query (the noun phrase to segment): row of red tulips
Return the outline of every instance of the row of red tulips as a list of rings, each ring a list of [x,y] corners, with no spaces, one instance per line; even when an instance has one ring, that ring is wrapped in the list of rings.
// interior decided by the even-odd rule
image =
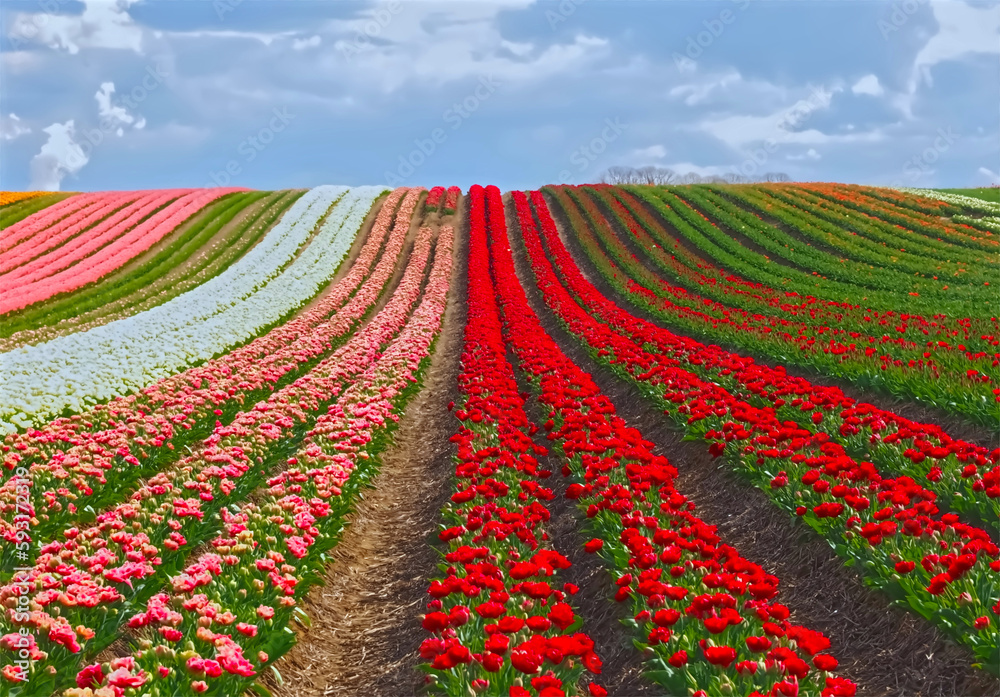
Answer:
[[[804,379],[789,376],[783,367],[773,368],[759,364],[749,357],[721,350],[706,352],[703,343],[670,334],[672,338],[671,352],[681,358],[689,354],[696,355],[698,360],[689,362],[692,370],[724,385],[745,399],[774,407],[785,418],[802,418],[801,411],[811,411],[809,419],[823,418],[823,428],[833,438],[856,450],[867,451],[891,471],[929,480],[927,485],[946,498],[950,505],[975,519],[990,524],[1000,515],[1000,449],[992,450],[953,438],[938,426],[913,422],[894,413],[850,399],[836,386],[821,386]],[[605,222],[592,215],[585,221],[572,206],[564,205],[572,227],[603,276],[611,285],[654,313],[677,309],[676,305],[658,302],[650,289],[637,282],[629,274],[638,269],[630,264],[623,274],[616,262],[629,262],[625,254],[615,254],[613,260],[601,254],[600,249],[588,239],[592,226],[607,231]],[[759,344],[737,334],[732,342],[760,349]],[[556,191],[560,203],[567,202],[566,192]]]
[[[446,216],[454,213],[457,207],[458,198],[461,194],[461,190],[458,186],[453,186],[446,189],[441,186],[431,188],[425,201],[425,210],[430,211],[439,211]]]
[[[686,289],[661,281],[662,289],[679,298],[689,297],[688,302],[703,306],[701,310],[721,317],[729,314],[789,334],[789,340],[800,342],[812,335],[819,335],[825,346],[826,336],[830,337],[828,348],[836,354],[843,354],[848,347],[843,342],[877,346],[881,350],[891,350],[896,346],[917,352],[916,358],[930,359],[923,352],[946,356],[950,353],[962,354],[971,362],[985,360],[983,365],[994,367],[995,356],[987,357],[985,352],[972,350],[967,346],[942,340],[928,341],[927,337],[943,328],[936,318],[926,322],[922,317],[905,313],[886,312],[884,317],[872,310],[850,320],[851,309],[836,303],[820,303],[814,297],[805,303],[790,303],[788,298],[779,299],[772,290],[765,287],[747,287],[746,282],[726,289],[731,307],[692,294]],[[688,268],[677,261],[678,249],[667,254],[656,245],[646,228],[655,228],[653,221],[632,205],[625,206],[632,199],[625,192],[609,187],[590,187],[581,191],[595,196],[611,210],[613,218],[633,236],[651,262],[675,278],[689,277],[683,284],[726,286],[727,281],[716,276],[711,278],[701,274],[693,276]],[[972,321],[959,319],[957,324],[949,323],[948,336],[962,329],[968,337]],[[993,336],[979,336],[977,340],[993,342]],[[584,206],[589,212],[593,205],[585,202]],[[963,365],[963,370],[978,365]],[[903,356],[894,354],[889,360]]]
[[[990,320],[960,316],[952,317],[938,313],[924,317],[908,306],[905,311],[892,307],[880,309],[868,303],[852,303],[839,300],[822,299],[809,292],[802,293],[783,285],[772,287],[734,275],[735,269],[716,267],[720,260],[714,259],[710,262],[690,251],[673,230],[682,232],[691,227],[691,223],[644,189],[626,190],[620,187],[601,187],[604,191],[618,199],[669,255],[672,262],[686,267],[687,271],[679,275],[682,284],[712,298],[750,310],[758,307],[768,314],[808,318],[835,327],[872,335],[880,331],[920,342],[932,339],[965,344],[973,351],[990,350],[1000,332],[1000,321],[995,317]],[[696,218],[703,226],[712,224],[702,218]],[[664,222],[673,227],[663,227]]]
[[[456,445],[454,494],[443,512],[446,528],[438,535],[447,546],[440,575],[429,584],[430,601],[421,624],[433,635],[424,641],[420,650],[432,689],[451,695],[479,692],[497,695],[577,695],[584,670],[599,674],[602,665],[590,637],[579,630],[580,621],[571,603],[576,586],[558,581],[571,562],[554,548],[544,529],[552,513],[546,504],[558,496],[546,481],[553,473],[537,460],[548,451],[531,440],[538,427],[527,419],[512,368],[507,360],[486,250],[482,248],[486,214],[482,192],[473,190],[468,218],[472,231],[467,292],[468,311],[459,387],[465,398],[454,412],[462,424],[451,440]],[[607,694],[598,684],[588,683],[590,695]]]
[[[583,210],[587,222],[580,225],[580,240],[587,252],[600,265],[605,254],[628,274],[610,280],[634,300],[676,327],[702,337],[761,353],[778,361],[801,365],[850,380],[864,388],[875,386],[906,397],[923,399],[989,424],[999,408],[1000,390],[994,386],[990,374],[997,375],[997,353],[976,352],[941,341],[922,344],[887,334],[880,336],[763,313],[763,308],[746,309],[703,298],[669,282],[635,258],[587,193],[593,193],[608,206],[613,219],[626,229],[650,261],[670,276],[677,262],[659,249],[643,228],[609,191],[586,189],[558,191],[558,201],[573,217],[575,207]]]
[[[825,652],[831,644],[822,634],[790,622],[790,610],[776,601],[778,579],[740,555],[694,514],[694,504],[673,486],[677,471],[666,459],[651,452],[652,445],[615,415],[614,406],[592,381],[552,340],[531,308],[515,271],[500,192],[494,186],[484,192],[473,189],[470,197],[485,196],[488,209],[488,247],[503,324],[503,336],[548,413],[547,438],[564,459],[563,474],[574,478],[565,494],[577,502],[595,536],[585,547],[602,555],[617,579],[616,600],[631,603],[639,645],[648,659],[649,677],[675,694],[801,695],[854,695],[854,683],[831,674],[838,661]],[[523,195],[513,194],[521,226],[533,229],[534,223]],[[486,232],[471,228],[470,254],[487,254]]]
[[[971,649],[984,669],[997,669],[997,636],[989,629],[1000,609],[997,575],[1000,571],[1000,550],[984,530],[960,522],[959,516],[939,510],[934,493],[911,478],[884,476],[872,462],[858,461],[822,427],[830,413],[810,403],[808,420],[784,420],[772,404],[754,405],[698,374],[704,364],[725,364],[725,353],[717,347],[706,347],[631,316],[602,296],[581,274],[559,238],[542,194],[534,191],[532,200],[557,276],[548,261],[538,234],[528,225],[522,229],[536,279],[550,308],[599,360],[642,388],[691,436],[709,441],[712,455],[723,456],[782,507],[797,515],[822,535],[852,564],[858,564],[867,580],[944,629]],[[811,397],[806,392],[797,410]]]

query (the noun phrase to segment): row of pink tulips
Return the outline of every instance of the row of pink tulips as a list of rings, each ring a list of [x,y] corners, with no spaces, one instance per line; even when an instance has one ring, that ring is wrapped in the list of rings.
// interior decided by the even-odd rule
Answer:
[[[106,219],[110,214],[146,196],[145,192],[107,192],[94,195],[99,198],[94,203],[69,215],[38,231],[30,237],[12,246],[0,259],[0,274],[7,274],[37,260],[99,222]],[[44,209],[35,215],[40,216],[46,214]]]
[[[82,193],[67,198],[43,209],[30,216],[19,221],[0,231],[0,253],[5,253],[22,243],[47,230],[64,219],[81,211],[97,205],[102,199],[103,193]]]
[[[112,493],[123,491],[132,480],[157,472],[164,463],[175,458],[174,449],[194,439],[219,418],[226,422],[245,406],[247,398],[255,399],[291,377],[330,350],[333,342],[345,336],[369,310],[392,274],[407,234],[410,219],[422,189],[397,189],[384,203],[352,269],[309,309],[243,347],[202,365],[158,382],[139,393],[96,406],[86,414],[56,420],[44,428],[8,437],[3,447],[5,468],[25,467],[29,473],[31,511],[36,532],[47,536],[76,519],[83,508],[110,496],[106,485],[111,477],[118,485]],[[11,542],[16,534],[10,518],[15,510],[16,480],[10,479],[0,490],[0,507],[6,522],[0,520],[0,533]]]
[[[157,631],[134,655],[135,664],[147,675],[143,695],[238,694],[291,645],[290,635],[284,631],[296,611],[297,603],[326,564],[322,552],[334,545],[343,517],[386,439],[380,438],[398,417],[400,400],[413,383],[441,324],[452,267],[452,228],[444,227],[438,236],[433,267],[418,308],[410,315],[404,305],[417,301],[422,284],[419,270],[427,259],[431,230],[422,229],[407,272],[393,300],[362,333],[369,333],[369,348],[395,335],[383,354],[372,351],[364,358],[344,366],[352,371],[367,366],[326,415],[320,417],[282,473],[272,478],[251,504],[223,517],[225,526],[209,550],[172,578],[166,591],[151,598],[145,611],[134,616],[129,626]],[[84,667],[84,675],[92,676],[112,667],[97,665]],[[185,640],[192,641],[193,650],[185,650]]]
[[[56,295],[74,290],[95,281],[151,247],[206,205],[222,196],[241,189],[225,189],[218,188],[197,191],[181,197],[132,229],[125,235],[92,254],[90,249],[83,247],[66,256],[70,266],[50,276],[22,286],[0,297],[0,314],[18,310]]]
[[[231,424],[217,423],[213,432],[188,457],[149,479],[129,500],[100,515],[94,525],[69,530],[42,547],[36,563],[19,579],[43,590],[30,598],[39,607],[26,622],[47,657],[33,663],[36,678],[55,667],[55,688],[74,678],[78,658],[95,655],[114,640],[123,623],[145,604],[162,584],[184,567],[184,553],[220,533],[218,513],[224,505],[241,501],[262,483],[269,466],[287,458],[289,445],[350,383],[370,365],[401,328],[418,297],[429,253],[429,241],[425,235],[417,243],[401,284],[377,319],[355,334],[350,341],[297,380],[237,416]],[[355,297],[369,307],[382,293],[382,288],[365,283]],[[19,596],[18,586],[12,583],[0,590],[0,603]],[[75,630],[72,638],[52,628],[69,627]]]
[[[13,268],[0,275],[0,281],[22,286],[54,274],[88,255],[92,254],[110,242],[127,233],[144,218],[163,206],[190,193],[183,191],[152,192],[138,196],[115,195],[99,206],[91,214],[71,225],[59,226],[63,229],[44,240],[32,240],[29,244],[19,245],[17,259],[12,259]]]

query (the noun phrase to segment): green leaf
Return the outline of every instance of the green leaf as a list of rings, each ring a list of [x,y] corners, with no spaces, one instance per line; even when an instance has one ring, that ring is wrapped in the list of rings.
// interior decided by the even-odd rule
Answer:
[[[257,694],[261,697],[273,697],[273,694],[263,685],[259,683],[256,683],[250,687],[250,690]]]

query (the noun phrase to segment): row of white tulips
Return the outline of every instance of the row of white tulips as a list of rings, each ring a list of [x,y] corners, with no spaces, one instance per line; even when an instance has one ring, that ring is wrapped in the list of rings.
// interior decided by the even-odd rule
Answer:
[[[903,188],[899,190],[929,198],[933,198],[970,209],[993,216],[1000,216],[1000,204],[973,197],[947,192],[937,191],[929,189]]]
[[[76,413],[90,405],[139,390],[160,379],[208,359],[247,340],[309,300],[330,279],[348,251],[374,200],[386,190],[382,187],[344,187],[324,186],[313,189],[299,199],[272,230],[242,259],[215,278],[157,307],[88,331],[63,336],[35,346],[27,346],[0,355],[0,435],[43,423],[68,410]],[[321,220],[322,226],[310,240]]]

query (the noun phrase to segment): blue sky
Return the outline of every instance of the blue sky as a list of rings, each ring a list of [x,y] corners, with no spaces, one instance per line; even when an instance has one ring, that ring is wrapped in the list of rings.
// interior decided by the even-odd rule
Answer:
[[[654,165],[701,174],[784,172],[796,180],[915,186],[967,186],[1000,183],[1000,2],[880,0],[591,0],[478,2],[235,0],[4,0],[0,13],[0,189],[94,190],[229,185],[266,189],[315,186],[322,183],[436,185],[495,184],[505,189],[594,181],[611,165]]]

